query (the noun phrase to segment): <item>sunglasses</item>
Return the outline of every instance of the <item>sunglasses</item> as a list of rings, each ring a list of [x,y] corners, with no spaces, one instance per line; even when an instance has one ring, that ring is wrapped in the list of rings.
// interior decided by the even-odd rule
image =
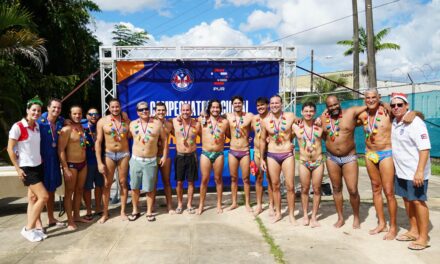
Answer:
[[[97,117],[101,115],[97,113],[96,113],[88,113],[88,115],[92,117]]]
[[[149,110],[148,106],[147,108],[138,108],[137,110],[138,112],[142,112],[149,111]]]
[[[404,104],[402,103],[398,103],[396,104],[390,104],[391,108],[395,108],[397,106],[399,108],[403,107]]]

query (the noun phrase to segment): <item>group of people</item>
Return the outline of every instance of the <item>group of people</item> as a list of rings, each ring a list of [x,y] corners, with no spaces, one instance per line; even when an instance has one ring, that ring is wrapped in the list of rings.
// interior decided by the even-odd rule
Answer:
[[[138,205],[141,191],[146,192],[147,221],[156,221],[153,212],[158,171],[160,170],[169,214],[183,213],[183,183],[188,183],[186,209],[189,214],[202,214],[205,209],[206,194],[211,172],[213,170],[217,196],[216,213],[222,213],[223,173],[225,140],[230,139],[228,162],[231,181],[231,204],[225,209],[232,210],[238,207],[237,195],[239,169],[243,180],[246,211],[258,216],[263,210],[263,180],[265,172],[268,181],[269,211],[273,223],[282,219],[281,206],[280,180],[283,173],[287,191],[288,215],[290,223],[295,224],[295,171],[294,138],[298,142],[299,156],[299,176],[301,184],[302,224],[319,227],[318,214],[321,192],[321,185],[325,163],[331,180],[338,221],[333,225],[338,228],[344,225],[342,187],[344,178],[353,210],[353,228],[360,228],[358,181],[358,167],[354,136],[355,126],[364,126],[366,149],[365,160],[371,183],[378,224],[369,234],[386,233],[383,239],[392,240],[397,236],[396,214],[397,208],[395,194],[403,197],[411,228],[396,239],[411,242],[410,249],[425,249],[428,245],[429,214],[426,195],[430,168],[429,158],[430,142],[425,123],[409,109],[407,97],[403,94],[392,94],[390,105],[382,103],[376,89],[370,89],[365,92],[365,105],[342,109],[338,98],[330,95],[326,100],[327,109],[317,119],[315,103],[303,103],[300,119],[290,112],[283,112],[282,97],[275,95],[269,98],[259,97],[256,102],[257,114],[243,112],[243,99],[240,95],[231,98],[233,113],[222,114],[221,102],[215,99],[209,101],[205,114],[193,119],[191,104],[182,103],[179,117],[166,119],[166,104],[156,103],[155,116],[151,115],[148,103],[143,101],[136,104],[137,119],[132,121],[121,110],[121,104],[116,98],[109,101],[109,114],[100,118],[96,107],[87,110],[87,122],[82,123],[82,107],[73,105],[70,109],[70,120],[60,118],[61,102],[55,99],[49,101],[48,112],[41,115],[42,102],[36,98],[27,103],[27,116],[12,126],[9,137],[8,152],[20,178],[28,188],[28,222],[21,232],[29,241],[42,241],[46,236],[39,216],[46,204],[49,226],[64,225],[53,217],[54,192],[61,183],[61,170],[64,176],[65,188],[64,206],[67,216],[67,228],[76,230],[76,222],[89,222],[93,220],[91,208],[91,190],[95,186],[95,213],[100,215],[99,223],[107,222],[110,191],[116,169],[121,190],[121,219],[133,221],[142,216]],[[171,134],[175,139],[176,153],[174,161],[177,199],[177,208],[173,208],[170,180],[171,166],[168,141]],[[252,208],[250,198],[250,172],[256,175],[256,207]],[[199,207],[193,207],[194,182],[198,180],[199,165],[201,174]],[[129,173],[133,208],[131,214],[125,215],[128,192],[127,174]],[[390,219],[389,229],[383,211],[382,190],[386,196]],[[308,211],[310,185],[314,188],[311,218]],[[84,217],[80,217],[80,206],[83,198],[88,211]],[[251,130],[255,135],[253,139],[254,150],[253,161],[250,154]],[[201,139],[202,154],[197,157],[197,138]],[[327,159],[324,158],[321,142],[325,142]],[[130,152],[129,138],[133,143]]]

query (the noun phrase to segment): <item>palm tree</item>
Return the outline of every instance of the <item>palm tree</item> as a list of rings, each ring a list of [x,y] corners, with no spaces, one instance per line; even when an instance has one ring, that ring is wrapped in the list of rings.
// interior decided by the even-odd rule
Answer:
[[[393,43],[382,43],[383,38],[389,34],[390,30],[390,28],[386,28],[378,32],[374,37],[375,52],[388,49],[396,50],[400,50],[400,45]],[[359,29],[359,52],[364,54],[367,48],[367,35],[365,30],[362,26]],[[337,44],[347,46],[350,48],[344,52],[344,56],[349,56],[353,54],[353,40],[342,40],[337,42]]]
[[[315,103],[325,101],[328,95],[333,92],[337,92],[339,88],[347,85],[347,79],[343,77],[335,75],[333,75],[326,77],[329,79],[333,81],[333,82],[320,78],[316,79],[314,83],[315,91],[316,94],[310,94],[302,98],[301,103],[304,103],[310,101]],[[340,101],[345,100],[353,99],[353,93],[347,92],[345,93],[340,93],[336,94]]]
[[[15,56],[21,56],[28,60],[42,72],[43,64],[47,63],[47,51],[43,45],[45,40],[32,31],[32,28],[35,28],[30,12],[16,4],[8,5],[5,3],[0,4],[0,60],[14,63]]]
[[[5,144],[9,127],[16,119],[22,115],[22,110],[23,100],[22,95],[17,85],[18,83],[22,84],[29,78],[24,72],[22,66],[23,62],[29,62],[42,72],[43,66],[47,61],[47,51],[43,45],[45,40],[37,35],[33,30],[37,26],[33,23],[31,13],[17,4],[7,4],[3,1],[0,5],[0,70],[2,74],[0,74],[0,86],[1,90],[0,103],[0,146]],[[2,152],[0,156],[6,159],[6,153]],[[14,76],[14,78],[3,78],[6,76]]]

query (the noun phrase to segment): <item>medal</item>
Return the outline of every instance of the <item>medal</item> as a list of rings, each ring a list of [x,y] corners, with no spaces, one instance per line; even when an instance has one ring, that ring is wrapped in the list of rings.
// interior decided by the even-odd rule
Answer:
[[[54,148],[58,147],[57,146],[56,142],[52,142],[52,147]]]

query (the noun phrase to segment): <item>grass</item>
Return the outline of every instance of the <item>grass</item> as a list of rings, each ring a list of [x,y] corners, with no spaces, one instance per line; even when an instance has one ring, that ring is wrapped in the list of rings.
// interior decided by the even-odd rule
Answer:
[[[432,161],[431,164],[431,171],[432,175],[440,176],[440,162],[436,161]]]
[[[276,263],[283,264],[287,262],[284,259],[284,255],[281,249],[275,242],[273,238],[269,233],[267,229],[263,223],[260,217],[256,217],[255,220],[257,222],[259,229],[262,234],[265,241],[270,247],[270,253],[274,256]]]

